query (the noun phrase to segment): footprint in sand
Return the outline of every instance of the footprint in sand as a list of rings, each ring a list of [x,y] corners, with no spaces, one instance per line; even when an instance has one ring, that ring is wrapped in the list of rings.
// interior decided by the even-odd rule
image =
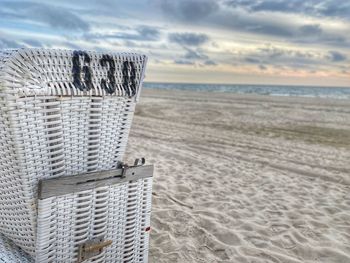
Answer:
[[[270,228],[273,233],[278,234],[282,233],[286,231],[290,228],[290,226],[285,224],[272,224]]]
[[[296,225],[294,226],[303,237],[307,239],[310,238],[316,241],[320,240],[319,239],[319,234],[310,228],[309,226],[305,225]]]
[[[286,249],[291,250],[289,249],[294,249],[297,245],[297,243],[293,240],[291,236],[287,235],[284,235],[281,239],[281,243],[283,248]]]
[[[245,238],[246,241],[254,245],[255,247],[260,248],[265,248],[269,246],[269,240],[266,239],[259,236],[249,236]]]

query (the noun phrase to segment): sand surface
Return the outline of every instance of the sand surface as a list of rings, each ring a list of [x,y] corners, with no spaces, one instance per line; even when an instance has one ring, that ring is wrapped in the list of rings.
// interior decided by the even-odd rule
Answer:
[[[146,157],[148,163],[154,163],[156,167],[153,192],[152,227],[150,246],[150,262],[290,262],[337,262],[350,263],[350,101],[317,99],[170,91],[144,90],[132,126],[126,160],[136,157]]]

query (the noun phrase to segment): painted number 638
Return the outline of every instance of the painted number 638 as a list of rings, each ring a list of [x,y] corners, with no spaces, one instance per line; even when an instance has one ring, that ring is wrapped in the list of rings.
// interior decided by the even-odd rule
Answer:
[[[72,69],[73,77],[73,83],[75,87],[82,91],[88,91],[93,88],[92,79],[92,71],[90,65],[91,60],[89,55],[83,51],[73,51],[72,61],[73,65]],[[109,94],[113,94],[116,89],[116,80],[115,75],[116,67],[114,59],[109,55],[103,55],[99,62],[102,67],[106,67],[108,69],[107,74],[107,79],[101,79],[101,87]],[[136,76],[136,72],[134,63],[130,61],[124,61],[122,67],[122,86],[124,90],[128,96],[134,96],[136,93],[136,85],[135,80]],[[82,66],[80,60],[81,56],[83,60],[83,64]],[[83,80],[81,72],[83,74]]]

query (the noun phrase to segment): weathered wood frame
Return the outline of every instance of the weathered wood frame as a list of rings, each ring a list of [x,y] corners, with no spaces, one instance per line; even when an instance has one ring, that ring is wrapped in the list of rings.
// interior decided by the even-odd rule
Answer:
[[[108,186],[136,180],[153,176],[154,165],[144,165],[142,166],[133,166],[125,168],[116,169],[98,172],[94,172],[81,174],[70,176],[48,179],[40,180],[38,190],[38,198],[41,200],[56,196],[59,196],[67,194],[76,193],[81,191],[93,189],[99,187]]]

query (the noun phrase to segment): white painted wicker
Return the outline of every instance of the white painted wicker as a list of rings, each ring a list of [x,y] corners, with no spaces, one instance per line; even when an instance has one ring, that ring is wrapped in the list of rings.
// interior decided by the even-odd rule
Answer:
[[[37,201],[37,186],[40,179],[72,175],[87,172],[106,170],[116,168],[124,153],[136,101],[140,93],[146,62],[146,56],[130,53],[105,54],[93,52],[34,49],[0,51],[0,232],[10,239],[39,262],[75,262],[77,246],[83,241],[100,234],[110,235],[114,245],[107,249],[92,262],[146,262],[148,247],[147,233],[141,234],[143,225],[149,225],[149,213],[144,218],[145,210],[150,211],[151,179],[142,179],[137,182],[97,189],[84,193],[74,194]],[[130,216],[135,225],[129,234],[128,222]],[[128,202],[134,202],[132,212],[127,209]],[[78,227],[75,220],[84,216]]]
[[[83,262],[98,262],[105,263],[128,262],[148,262],[148,248],[149,232],[147,228],[150,224],[152,178],[146,178],[131,182],[108,186],[47,198],[38,202],[38,229],[35,262],[41,263],[48,262],[76,263],[78,258],[78,247],[87,241],[99,238],[113,242],[107,247],[99,254]]]
[[[5,235],[0,234],[0,263],[32,263],[34,262],[29,255],[28,255],[10,240],[4,236]]]

